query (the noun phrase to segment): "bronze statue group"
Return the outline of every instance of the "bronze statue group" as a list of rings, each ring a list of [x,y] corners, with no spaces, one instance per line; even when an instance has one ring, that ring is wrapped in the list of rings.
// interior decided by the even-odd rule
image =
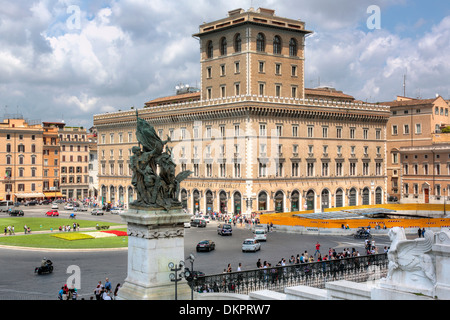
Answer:
[[[141,207],[163,208],[168,211],[173,208],[178,208],[182,206],[178,199],[180,190],[180,183],[188,177],[193,172],[189,171],[184,171],[175,176],[175,171],[176,165],[173,161],[172,156],[172,149],[165,145],[171,141],[169,137],[166,141],[162,141],[152,126],[146,121],[137,116],[137,129],[136,134],[139,145],[132,148],[132,155],[130,159],[130,167],[132,171],[132,182],[137,194],[137,199],[130,205]]]

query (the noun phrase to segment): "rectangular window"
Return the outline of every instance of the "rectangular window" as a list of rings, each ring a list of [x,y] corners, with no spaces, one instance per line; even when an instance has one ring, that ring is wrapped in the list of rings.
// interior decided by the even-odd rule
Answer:
[[[277,97],[281,97],[281,85],[276,85],[275,88],[275,96]]]
[[[235,62],[235,73],[238,74],[240,73],[240,62]]]
[[[275,65],[275,74],[277,75],[281,75],[281,64],[277,63]]]
[[[292,77],[296,77],[297,75],[297,67],[296,65],[292,65],[291,68],[291,75]]]
[[[314,134],[313,135],[314,131],[314,126],[308,126],[307,129],[307,137],[309,138],[313,138]]]
[[[261,83],[259,85],[259,94],[260,96],[264,96],[265,94],[265,84]]]
[[[292,136],[294,137],[298,137],[298,125],[293,125],[292,128]]]

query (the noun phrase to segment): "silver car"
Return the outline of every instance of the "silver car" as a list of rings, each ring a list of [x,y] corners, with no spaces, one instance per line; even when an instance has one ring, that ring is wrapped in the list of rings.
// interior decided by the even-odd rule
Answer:
[[[261,245],[259,241],[254,239],[245,239],[242,245],[242,251],[245,252],[250,251],[257,252],[255,251],[261,250]]]

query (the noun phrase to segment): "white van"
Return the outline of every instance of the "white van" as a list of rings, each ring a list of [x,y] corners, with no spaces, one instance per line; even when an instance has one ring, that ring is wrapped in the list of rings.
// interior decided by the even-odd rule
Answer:
[[[260,241],[267,241],[267,233],[265,229],[261,228],[257,228],[253,231],[254,235],[254,239]]]
[[[0,212],[8,212],[10,208],[14,209],[14,205],[13,201],[5,200],[7,201],[0,201]]]

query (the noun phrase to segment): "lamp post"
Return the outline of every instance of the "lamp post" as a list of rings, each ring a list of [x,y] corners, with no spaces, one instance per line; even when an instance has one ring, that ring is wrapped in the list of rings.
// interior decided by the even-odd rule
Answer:
[[[170,274],[169,277],[172,282],[175,282],[175,300],[177,300],[177,283],[183,279],[183,277],[187,278],[190,276],[190,272],[188,271],[187,270],[178,274],[179,271],[183,270],[185,264],[184,261],[180,261],[178,265],[179,266],[175,266],[173,262],[168,263],[169,270],[175,272]]]
[[[191,253],[188,258],[189,261],[191,265],[190,273],[186,278],[190,284],[191,290],[191,300],[193,300],[193,294],[194,280],[196,277],[195,273],[194,272],[193,265],[195,258],[195,256]],[[189,272],[188,270],[187,272]]]

